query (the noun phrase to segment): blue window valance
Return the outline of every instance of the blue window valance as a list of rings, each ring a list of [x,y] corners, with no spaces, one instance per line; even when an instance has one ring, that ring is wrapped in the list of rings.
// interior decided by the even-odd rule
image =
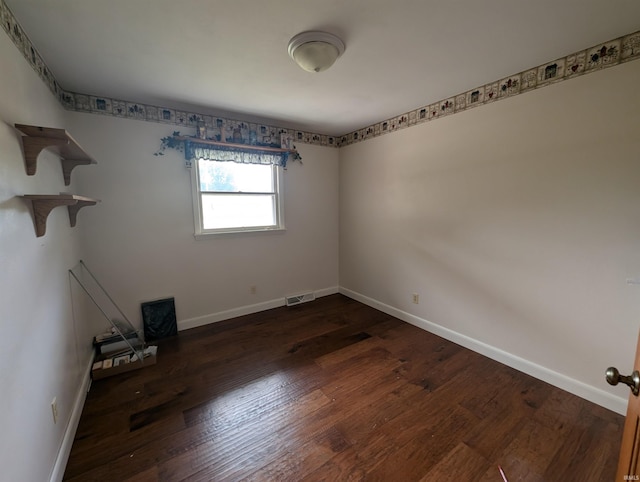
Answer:
[[[255,146],[245,146],[237,144],[227,146],[205,141],[200,143],[198,140],[185,139],[184,151],[186,160],[193,161],[200,159],[219,161],[228,161],[247,164],[267,164],[280,166],[285,168],[291,151],[283,149]]]

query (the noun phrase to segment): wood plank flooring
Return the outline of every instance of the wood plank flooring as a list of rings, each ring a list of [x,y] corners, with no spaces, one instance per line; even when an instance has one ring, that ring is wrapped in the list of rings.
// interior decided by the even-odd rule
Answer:
[[[501,465],[510,481],[613,481],[622,433],[623,417],[343,296],[335,295],[294,307],[276,309],[182,332],[176,338],[160,341],[157,365],[92,383],[64,476],[67,481],[366,481],[502,481],[497,465]]]

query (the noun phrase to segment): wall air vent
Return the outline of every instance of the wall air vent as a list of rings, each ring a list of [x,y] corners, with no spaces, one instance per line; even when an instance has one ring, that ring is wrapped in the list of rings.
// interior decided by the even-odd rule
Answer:
[[[285,297],[286,306],[292,306],[311,301],[315,300],[315,296],[313,292],[307,292],[307,293],[291,296]]]

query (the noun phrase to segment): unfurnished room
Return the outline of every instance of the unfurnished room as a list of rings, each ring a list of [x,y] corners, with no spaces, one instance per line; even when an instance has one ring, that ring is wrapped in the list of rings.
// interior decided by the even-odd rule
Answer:
[[[640,400],[640,4],[637,0],[490,1],[168,0],[0,0],[0,427],[0,479],[14,482],[103,481],[586,481],[638,480]]]

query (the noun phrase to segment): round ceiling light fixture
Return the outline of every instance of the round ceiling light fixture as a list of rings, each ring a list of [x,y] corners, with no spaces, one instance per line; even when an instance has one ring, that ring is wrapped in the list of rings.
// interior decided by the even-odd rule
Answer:
[[[288,47],[289,54],[301,68],[309,72],[321,72],[328,69],[345,50],[345,46],[342,40],[333,34],[317,31],[307,31],[294,36],[290,41]]]

